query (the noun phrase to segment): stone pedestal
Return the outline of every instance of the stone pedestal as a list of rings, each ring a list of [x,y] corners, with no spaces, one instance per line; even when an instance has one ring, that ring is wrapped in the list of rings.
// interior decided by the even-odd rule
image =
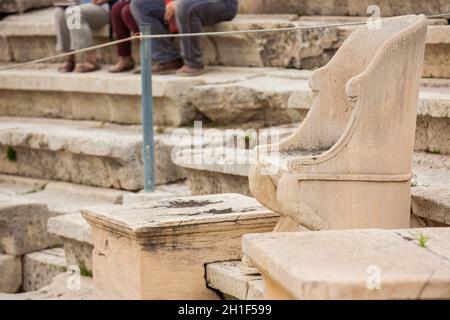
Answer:
[[[216,261],[237,260],[242,258],[240,240],[242,235],[248,233],[270,232],[278,221],[278,216],[260,205],[255,199],[236,194],[220,194],[216,195],[178,198],[124,205],[90,208],[83,210],[83,215],[92,227],[94,248],[93,255],[93,271],[97,297],[101,299],[218,299],[219,295],[205,286],[205,264]]]
[[[377,229],[357,230],[343,230],[245,235],[243,239],[243,251],[263,276],[265,289],[264,298],[269,299],[450,299],[450,228],[420,229],[386,230]]]

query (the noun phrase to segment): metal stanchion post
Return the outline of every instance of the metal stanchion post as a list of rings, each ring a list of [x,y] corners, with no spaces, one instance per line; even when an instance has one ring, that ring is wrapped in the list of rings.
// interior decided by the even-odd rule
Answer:
[[[155,166],[153,126],[153,108],[152,91],[151,40],[145,38],[141,40],[140,56],[141,68],[141,77],[142,95],[141,99],[142,109],[143,137],[144,176],[144,188],[145,192],[153,192],[155,189]],[[141,24],[140,29],[142,35],[151,35],[151,28],[149,24]]]

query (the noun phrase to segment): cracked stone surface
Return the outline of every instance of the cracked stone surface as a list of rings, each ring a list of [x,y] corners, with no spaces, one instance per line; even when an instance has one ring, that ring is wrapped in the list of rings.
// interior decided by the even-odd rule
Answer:
[[[154,201],[142,202],[111,206],[101,206],[82,209],[83,215],[88,221],[101,221],[107,224],[112,224],[125,231],[139,236],[158,229],[162,230],[167,227],[176,227],[194,225],[199,223],[206,224],[210,224],[228,222],[232,221],[236,223],[250,219],[256,219],[260,218],[269,219],[273,217],[275,221],[278,216],[262,206],[253,198],[237,194],[221,194],[219,195],[207,195],[165,199]]]
[[[252,263],[263,275],[266,286],[265,298],[320,299],[450,299],[450,228],[426,228],[424,229],[387,230],[376,229],[360,230],[340,230],[313,232],[282,233],[243,235],[243,250]]]

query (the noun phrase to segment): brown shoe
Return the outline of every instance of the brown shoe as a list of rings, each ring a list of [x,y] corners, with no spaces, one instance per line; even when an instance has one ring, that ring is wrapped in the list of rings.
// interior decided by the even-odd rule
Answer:
[[[183,67],[179,69],[176,73],[176,75],[181,76],[188,77],[192,77],[201,75],[205,73],[205,69],[203,66],[199,67],[192,67],[188,65],[184,65]]]
[[[81,64],[75,69],[75,72],[80,73],[87,73],[96,71],[101,69],[100,63],[96,62],[95,63],[86,61]]]
[[[60,67],[58,69],[59,72],[65,73],[69,73],[74,71],[75,69],[76,64],[74,59],[67,59],[64,64]]]
[[[165,63],[158,63],[153,65],[152,68],[152,73],[156,75],[160,75],[169,73],[178,69],[183,66],[183,61],[180,59]]]
[[[108,71],[111,73],[117,73],[129,71],[134,69],[135,63],[132,57],[119,57],[119,59],[117,63],[111,68]]]

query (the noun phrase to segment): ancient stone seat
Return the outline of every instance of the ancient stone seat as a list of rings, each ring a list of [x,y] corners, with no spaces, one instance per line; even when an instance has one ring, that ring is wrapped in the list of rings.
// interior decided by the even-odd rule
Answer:
[[[250,190],[262,204],[284,216],[275,231],[290,231],[305,228],[311,230],[376,227],[383,228],[400,228],[409,226],[410,185],[412,157],[420,77],[422,71],[427,23],[425,16],[412,15],[381,20],[381,26],[363,26],[351,34],[329,63],[312,74],[310,84],[315,97],[307,117],[293,134],[281,142],[262,146],[256,148],[256,161],[249,171]]]

